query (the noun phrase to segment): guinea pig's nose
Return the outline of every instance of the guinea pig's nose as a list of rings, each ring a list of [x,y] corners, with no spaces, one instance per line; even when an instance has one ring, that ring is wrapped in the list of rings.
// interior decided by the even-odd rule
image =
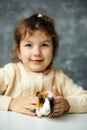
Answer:
[[[49,112],[51,110],[47,109],[46,112]]]

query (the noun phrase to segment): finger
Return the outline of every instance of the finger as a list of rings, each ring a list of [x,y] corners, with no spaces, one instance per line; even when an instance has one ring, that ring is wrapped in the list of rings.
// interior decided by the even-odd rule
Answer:
[[[27,109],[31,111],[35,111],[36,109],[36,105],[31,104],[33,105],[28,104],[30,105],[27,104],[25,107]]]
[[[54,104],[58,104],[62,102],[62,96],[58,96],[54,98]]]
[[[56,109],[54,109],[53,114],[56,113],[62,112],[64,110],[62,109],[64,108],[60,107]]]
[[[30,109],[25,109],[21,112],[24,114],[31,115],[31,116],[35,116],[36,115],[35,112],[28,110]]]
[[[59,105],[55,105],[54,107],[54,111],[57,110],[62,109],[63,106],[60,104]]]
[[[60,112],[58,113],[56,113],[52,114],[52,117],[57,117],[62,115],[64,113]]]
[[[33,97],[27,101],[29,102],[27,103],[32,104],[37,104],[38,102],[38,97]]]
[[[52,118],[57,117],[63,114],[60,110],[59,112],[55,112],[49,115],[49,118]]]
[[[61,95],[60,94],[57,89],[56,86],[53,86],[52,91],[53,89],[53,93],[57,96]]]
[[[52,116],[58,116],[63,114],[64,112],[62,108],[59,108],[61,109],[55,110],[52,114]]]

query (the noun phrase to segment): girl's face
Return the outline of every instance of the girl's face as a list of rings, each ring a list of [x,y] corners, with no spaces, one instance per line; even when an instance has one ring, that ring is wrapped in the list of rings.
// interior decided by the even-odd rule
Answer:
[[[53,58],[53,47],[51,39],[51,37],[47,35],[45,35],[47,34],[43,31],[38,30],[32,33],[34,34],[31,35],[27,34],[25,38],[22,41],[21,39],[20,45],[20,49],[18,51],[18,56],[19,58],[22,62],[25,67],[28,71],[38,72],[42,72],[43,71],[48,67],[51,62]]]

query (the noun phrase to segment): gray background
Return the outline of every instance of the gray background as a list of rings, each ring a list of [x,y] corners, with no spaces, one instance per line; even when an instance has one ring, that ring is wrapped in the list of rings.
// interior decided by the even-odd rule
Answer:
[[[60,45],[59,52],[54,62],[54,66],[55,66],[60,69],[61,69],[71,78],[79,85],[83,86],[83,88],[87,89],[87,0],[0,0],[0,66],[1,66],[9,62],[10,62],[10,60],[9,55],[11,50],[14,46],[13,30],[16,23],[23,18],[24,18],[32,14],[33,13],[39,12],[40,13],[45,14],[51,17],[55,20],[56,29],[59,34],[60,38]]]

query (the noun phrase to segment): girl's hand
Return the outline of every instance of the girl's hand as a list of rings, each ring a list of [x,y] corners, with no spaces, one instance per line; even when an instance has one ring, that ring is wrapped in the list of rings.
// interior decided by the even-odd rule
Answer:
[[[65,113],[63,112],[68,112],[70,107],[70,106],[67,100],[65,99],[61,96],[56,88],[57,87],[53,87],[53,93],[55,94],[54,103],[54,110],[52,114],[52,117],[56,117],[61,115]]]
[[[9,108],[8,110],[17,112],[30,115],[35,116],[36,105],[38,102],[38,97],[34,96],[30,97],[23,97],[17,98],[13,98],[10,103]]]

